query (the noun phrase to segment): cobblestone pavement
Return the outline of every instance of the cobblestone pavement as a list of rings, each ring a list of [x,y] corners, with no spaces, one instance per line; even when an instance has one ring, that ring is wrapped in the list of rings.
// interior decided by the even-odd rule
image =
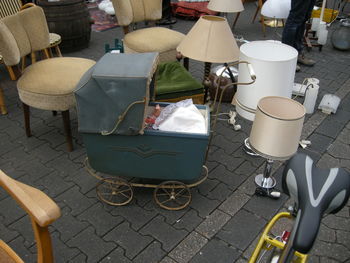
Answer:
[[[75,149],[72,153],[67,152],[60,116],[53,116],[50,112],[33,109],[31,117],[32,138],[25,138],[22,110],[15,86],[2,65],[0,85],[3,89],[9,113],[0,117],[0,168],[12,177],[42,190],[54,199],[62,209],[62,216],[50,228],[53,237],[54,253],[56,262],[158,262],[166,263],[202,262],[246,262],[264,226],[277,211],[285,209],[290,203],[285,195],[276,200],[255,196],[254,176],[263,169],[263,159],[247,156],[242,149],[242,141],[248,136],[251,123],[242,119],[238,120],[242,127],[242,131],[234,131],[226,122],[220,121],[210,149],[207,165],[209,169],[209,178],[197,187],[191,189],[193,198],[189,207],[179,211],[167,211],[158,207],[152,199],[152,189],[135,188],[134,199],[128,206],[114,207],[100,202],[96,196],[95,187],[98,181],[89,175],[84,168],[85,150],[83,142],[77,130],[78,124],[75,110],[71,114]],[[350,53],[334,50],[329,40],[320,53],[315,47],[308,55],[318,61],[314,67],[302,67],[295,80],[300,83],[306,76],[320,79],[320,92],[317,104],[325,93],[337,94],[342,99],[336,115],[326,115],[319,111],[306,118],[302,138],[311,140],[312,145],[303,151],[309,153],[321,167],[343,166],[350,172]],[[315,245],[311,252],[310,262],[350,262],[350,203],[336,215],[328,215],[324,219]],[[28,217],[4,191],[0,189],[0,237],[11,246],[28,262],[35,262],[35,247]],[[100,33],[93,32],[89,48],[65,55],[91,58],[97,60],[104,54],[104,44],[113,43],[113,39],[122,37],[121,27]],[[235,33],[243,36],[248,40],[264,39],[259,23],[250,23],[255,8],[254,3],[248,3],[235,28]],[[186,33],[191,28],[193,21],[179,19],[173,28]],[[200,79],[203,73],[201,63],[191,61],[190,68],[194,76]],[[278,39],[279,30],[267,28],[267,39]],[[282,168],[281,164],[274,166],[275,176],[278,180],[278,188]],[[222,112],[234,109],[233,105],[223,104]],[[330,30],[337,27],[335,22]]]

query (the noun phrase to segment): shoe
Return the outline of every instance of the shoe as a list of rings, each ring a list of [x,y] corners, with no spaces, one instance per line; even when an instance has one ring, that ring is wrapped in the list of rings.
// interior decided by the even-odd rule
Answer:
[[[299,65],[296,65],[296,72],[299,72],[301,69]]]
[[[162,19],[159,21],[155,23],[158,25],[171,25],[176,23],[178,21],[174,18],[167,18],[166,19]]]
[[[302,54],[298,55],[298,57],[297,62],[303,65],[308,66],[313,66],[315,63],[315,61],[309,58],[306,58],[304,54]]]

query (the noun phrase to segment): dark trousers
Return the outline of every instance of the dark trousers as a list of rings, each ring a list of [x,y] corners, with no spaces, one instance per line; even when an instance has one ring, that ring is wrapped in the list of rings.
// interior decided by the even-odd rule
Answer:
[[[282,42],[295,48],[296,48],[299,53],[301,53],[303,46],[303,37],[305,29],[305,24],[310,17],[316,0],[291,0],[291,9],[284,28],[282,36]]]
[[[163,0],[162,3],[162,18],[165,19],[171,19],[172,14],[171,5],[171,0]]]

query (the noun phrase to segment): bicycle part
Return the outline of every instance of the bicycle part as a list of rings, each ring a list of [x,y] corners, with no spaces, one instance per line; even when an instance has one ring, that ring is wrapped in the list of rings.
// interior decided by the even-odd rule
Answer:
[[[317,168],[312,159],[304,153],[299,153],[292,157],[288,162],[283,172],[282,183],[284,192],[293,198],[297,203],[297,215],[295,224],[292,232],[292,236],[287,244],[292,243],[290,248],[305,254],[309,252],[316,238],[319,228],[322,216],[326,213],[336,213],[346,204],[350,194],[350,174],[343,169],[339,168],[323,169]],[[283,252],[288,254],[288,250]]]
[[[120,206],[128,204],[132,199],[133,197],[133,191],[131,186],[128,182],[124,180],[119,178],[120,179],[107,178],[109,179],[103,179],[97,184],[96,189],[97,194],[100,200],[108,204],[116,206]]]
[[[277,222],[283,218],[288,218],[290,219],[294,217],[288,212],[281,212],[274,216],[265,228],[253,252],[251,257],[248,262],[250,263],[254,263],[258,262],[259,257],[263,250],[275,248],[283,250],[285,245],[284,243],[270,236],[269,234],[271,230],[276,223]],[[305,263],[307,259],[307,255],[297,252],[295,252],[295,256],[297,257],[298,263]]]
[[[154,193],[154,198],[157,204],[161,207],[168,210],[179,210],[185,208],[190,203],[191,199],[191,193],[188,187],[184,183],[176,181],[167,181],[160,184],[155,188]]]

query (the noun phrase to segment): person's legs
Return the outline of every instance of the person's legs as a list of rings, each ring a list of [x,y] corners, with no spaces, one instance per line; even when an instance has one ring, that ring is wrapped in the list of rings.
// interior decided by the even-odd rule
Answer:
[[[301,43],[303,35],[303,31],[305,28],[305,19],[309,11],[310,2],[314,2],[314,0],[292,0],[291,9],[284,28],[282,36],[282,42],[295,48],[300,52],[302,48]]]

